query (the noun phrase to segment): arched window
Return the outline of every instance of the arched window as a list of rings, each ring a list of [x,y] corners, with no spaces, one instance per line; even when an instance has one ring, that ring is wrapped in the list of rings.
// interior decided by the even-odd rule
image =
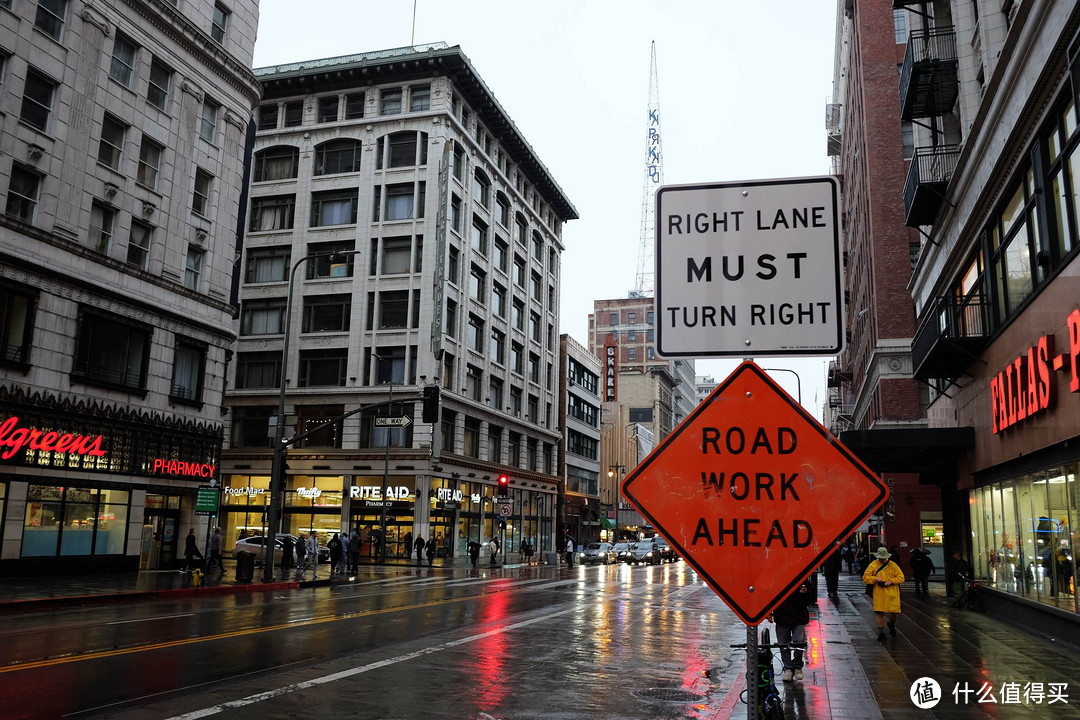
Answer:
[[[339,139],[326,142],[316,147],[314,172],[315,176],[356,172],[360,170],[361,143],[353,139]]]
[[[473,196],[474,201],[485,208],[490,207],[490,191],[491,185],[490,181],[484,173],[479,169],[474,173]]]
[[[299,153],[298,148],[291,146],[276,146],[256,152],[254,156],[254,173],[253,182],[271,181],[297,178]]]
[[[377,165],[377,169],[419,166],[427,164],[427,132],[404,131],[387,135],[380,139]]]

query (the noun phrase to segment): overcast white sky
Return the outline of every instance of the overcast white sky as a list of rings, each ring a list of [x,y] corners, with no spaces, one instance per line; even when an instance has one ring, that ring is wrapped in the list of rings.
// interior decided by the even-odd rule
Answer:
[[[825,110],[831,91],[836,0],[535,0],[416,0],[415,43],[443,41],[461,48],[576,207],[582,219],[563,225],[561,330],[587,346],[587,317],[596,298],[622,298],[634,287],[639,247],[649,84],[650,41],[657,45],[665,185],[827,175]],[[255,67],[411,45],[413,0],[262,0]],[[825,399],[825,359],[762,358],[761,366],[792,369],[800,375],[803,404],[817,417]],[[698,360],[697,372],[722,380],[738,361]],[[774,377],[794,397],[795,376],[786,371]]]

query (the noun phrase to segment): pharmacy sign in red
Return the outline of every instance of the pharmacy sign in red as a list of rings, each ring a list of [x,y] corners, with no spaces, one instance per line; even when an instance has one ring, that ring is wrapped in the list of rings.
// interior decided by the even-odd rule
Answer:
[[[822,562],[839,541],[844,541],[888,498],[888,487],[753,362],[744,362],[623,481],[623,493],[746,624],[757,625]]]

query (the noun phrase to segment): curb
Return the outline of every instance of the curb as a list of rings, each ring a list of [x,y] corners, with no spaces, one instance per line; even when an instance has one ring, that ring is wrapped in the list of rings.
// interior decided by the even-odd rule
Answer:
[[[255,592],[286,590],[321,585],[322,581],[303,581],[240,584],[194,588],[162,589],[158,590],[125,592],[109,594],[99,594],[37,598],[33,598],[0,603],[0,613],[15,612],[53,607],[80,606],[152,599],[166,599],[213,595],[213,596]]]

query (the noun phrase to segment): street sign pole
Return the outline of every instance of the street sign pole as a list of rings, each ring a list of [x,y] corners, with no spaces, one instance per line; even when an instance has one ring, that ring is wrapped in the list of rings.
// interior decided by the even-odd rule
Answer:
[[[752,625],[746,625],[746,642],[747,662],[746,666],[747,690],[747,720],[758,720],[758,697],[759,691],[758,686],[757,649],[757,627]]]

